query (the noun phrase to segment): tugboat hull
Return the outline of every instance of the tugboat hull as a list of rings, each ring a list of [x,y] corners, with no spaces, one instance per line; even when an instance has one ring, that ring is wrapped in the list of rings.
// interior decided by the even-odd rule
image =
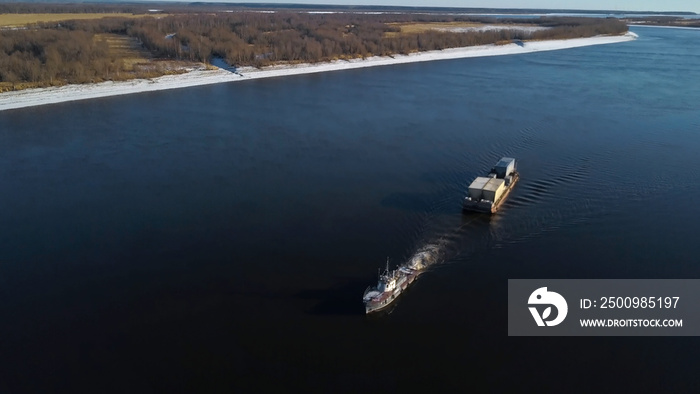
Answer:
[[[408,287],[416,278],[420,274],[416,272],[406,276],[404,281],[397,285],[393,291],[381,293],[375,298],[365,300],[365,308],[366,314],[368,314],[382,310],[390,306]]]
[[[363,298],[366,314],[368,314],[382,310],[388,307],[398,298],[419,275],[420,271],[403,266],[391,272],[387,269],[385,274],[381,275],[377,286],[368,288],[365,292]]]

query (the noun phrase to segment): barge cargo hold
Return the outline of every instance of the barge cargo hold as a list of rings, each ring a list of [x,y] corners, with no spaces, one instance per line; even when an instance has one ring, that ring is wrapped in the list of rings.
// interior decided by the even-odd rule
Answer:
[[[519,179],[519,175],[516,169],[516,160],[512,158],[502,157],[486,177],[477,177],[470,185],[468,189],[468,193],[463,202],[463,210],[487,213],[495,213],[506,199]]]

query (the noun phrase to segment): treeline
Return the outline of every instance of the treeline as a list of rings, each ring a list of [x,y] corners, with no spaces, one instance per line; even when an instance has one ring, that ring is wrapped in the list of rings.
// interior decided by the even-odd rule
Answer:
[[[112,29],[138,38],[155,56],[193,61],[208,62],[213,56],[224,58],[228,63],[241,66],[251,65],[259,67],[279,62],[311,62],[326,61],[341,58],[354,58],[378,55],[382,56],[448,48],[489,44],[517,39],[554,39],[583,37],[601,34],[620,34],[627,30],[626,25],[615,19],[567,18],[561,19],[547,18],[528,21],[534,25],[544,26],[550,29],[531,33],[516,29],[480,32],[455,32],[431,30],[416,34],[386,34],[400,32],[400,26],[391,23],[453,21],[458,19],[426,15],[380,15],[273,13],[230,13],[171,16],[153,20],[149,18],[136,20]],[[502,23],[515,23],[507,20]]]
[[[627,23],[633,24],[652,25],[664,26],[683,27],[691,27],[700,28],[700,19],[695,19],[675,17],[665,16],[656,16],[654,17],[632,18],[628,18],[624,20]]]
[[[32,82],[45,81],[49,84],[76,83],[82,83],[100,80],[108,76],[117,74],[121,69],[122,65],[119,59],[111,55],[107,43],[94,40],[92,34],[82,31],[46,30],[34,31],[3,31],[0,43],[0,82]]]
[[[105,39],[95,34],[101,31],[115,30],[125,32],[127,22],[111,20],[94,24],[96,29],[66,29],[46,28],[19,30],[0,30],[0,92],[31,87],[59,86],[69,83],[74,84],[99,82],[107,80],[121,80],[154,77],[174,72],[168,64],[157,62],[127,66],[118,52],[113,50]]]
[[[549,27],[551,29],[534,32],[531,38],[540,40],[590,37],[598,35],[619,35],[628,31],[627,24],[616,18],[597,19],[593,18],[579,17],[581,18],[541,18],[538,26]]]
[[[440,47],[469,45],[466,35],[433,32],[420,36],[397,36],[389,39],[386,33],[393,32],[398,33],[400,28],[383,22],[374,17],[362,17],[347,15],[322,15],[290,13],[263,14],[259,13],[229,14],[188,16],[174,16],[160,19],[154,23],[137,20],[129,30],[130,34],[140,39],[144,46],[158,56],[206,62],[214,56],[224,58],[229,64],[263,66],[279,62],[315,62],[343,58],[351,58],[402,53],[419,50],[436,49]],[[477,40],[470,45],[488,40]]]
[[[627,30],[626,25],[617,19],[559,18],[498,20],[499,24],[530,24],[549,28],[531,33],[516,29],[479,32],[456,32],[432,30],[412,34],[402,33],[398,23],[471,21],[494,22],[489,19],[428,15],[394,14],[371,15],[343,13],[335,14],[233,12],[222,13],[192,14],[137,18],[107,18],[85,21],[66,21],[40,24],[37,29],[27,30],[0,31],[0,82],[78,83],[125,78],[125,68],[118,54],[111,50],[107,42],[95,38],[97,34],[110,33],[134,38],[157,58],[209,63],[213,57],[219,57],[236,66],[263,66],[281,62],[315,62],[381,55],[404,54],[420,51],[508,42],[512,40],[576,38],[604,34],[620,34]]]

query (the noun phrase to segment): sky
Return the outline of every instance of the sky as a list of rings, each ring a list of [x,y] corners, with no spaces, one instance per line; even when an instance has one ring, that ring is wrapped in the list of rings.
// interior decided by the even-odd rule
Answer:
[[[332,4],[337,5],[374,5],[407,6],[450,7],[503,8],[566,9],[628,11],[688,11],[700,13],[700,0],[571,0],[567,1],[557,0],[309,0],[217,0],[227,2],[270,3]]]

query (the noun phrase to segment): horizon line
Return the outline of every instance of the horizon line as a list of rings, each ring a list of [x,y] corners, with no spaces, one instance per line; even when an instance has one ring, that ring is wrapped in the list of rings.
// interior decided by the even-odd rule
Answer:
[[[94,1],[86,0],[81,3],[141,3],[164,4],[180,3],[190,5],[225,5],[261,8],[265,7],[276,8],[280,8],[286,6],[316,8],[363,9],[361,8],[386,9],[453,10],[509,11],[540,13],[544,11],[551,13],[562,12],[581,13],[620,14],[687,14],[698,15],[698,12],[677,10],[667,11],[639,10],[641,11],[629,10],[589,9],[573,8],[528,8],[506,7],[473,7],[435,6],[389,5],[381,5],[363,4],[359,5],[345,4],[322,4],[295,2],[232,2],[224,0],[193,1],[181,0],[144,0],[122,1],[115,0],[99,1]],[[40,0],[35,3],[63,3],[63,1],[42,1]],[[65,3],[74,3],[76,2],[66,0]]]

